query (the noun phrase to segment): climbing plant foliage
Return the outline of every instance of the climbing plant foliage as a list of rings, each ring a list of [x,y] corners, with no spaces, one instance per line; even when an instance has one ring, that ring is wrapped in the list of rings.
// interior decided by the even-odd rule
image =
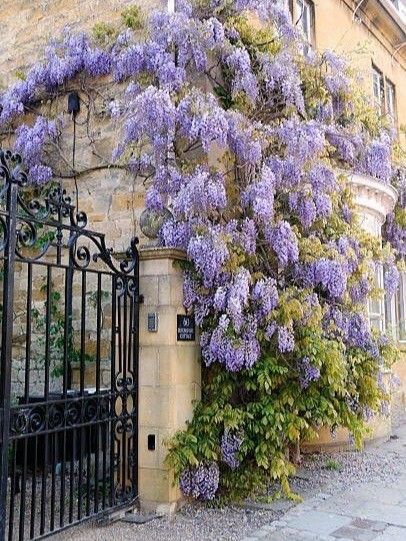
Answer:
[[[161,244],[186,250],[184,298],[186,309],[194,313],[199,327],[203,375],[202,400],[195,407],[193,420],[171,440],[167,462],[174,468],[184,494],[204,501],[215,497],[240,498],[266,487],[271,480],[278,481],[289,495],[288,477],[294,470],[288,450],[322,426],[346,426],[359,446],[365,434],[367,420],[386,409],[389,398],[383,375],[397,355],[389,340],[380,330],[370,328],[366,312],[367,298],[382,296],[375,276],[385,267],[385,288],[389,297],[395,291],[399,275],[396,264],[404,258],[406,222],[404,200],[387,222],[384,246],[359,228],[350,191],[349,171],[368,175],[385,184],[400,182],[393,160],[393,135],[389,123],[378,117],[354,84],[349,65],[330,50],[319,55],[305,45],[287,13],[277,0],[203,0],[178,3],[177,13],[155,12],[147,19],[137,9],[125,11],[122,29],[98,25],[91,37],[66,31],[63,37],[50,43],[44,59],[0,96],[2,129],[15,130],[15,148],[24,155],[32,184],[46,183],[56,174],[48,157],[61,135],[61,120],[45,114],[39,103],[53,98],[79,81],[109,79],[118,91],[108,104],[108,116],[124,128],[110,165],[124,168],[148,184],[146,203],[152,213],[172,212],[159,231]]]

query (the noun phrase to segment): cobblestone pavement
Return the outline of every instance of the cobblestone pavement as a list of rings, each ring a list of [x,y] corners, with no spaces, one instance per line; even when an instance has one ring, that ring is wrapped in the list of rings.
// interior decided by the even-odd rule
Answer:
[[[397,438],[380,446],[377,456],[386,452],[398,457],[399,469],[398,474],[393,478],[362,482],[334,493],[334,486],[325,486],[324,491],[305,497],[304,502],[290,509],[279,519],[243,538],[243,541],[396,541],[406,541],[406,470],[404,466],[406,455],[406,426],[397,430]]]

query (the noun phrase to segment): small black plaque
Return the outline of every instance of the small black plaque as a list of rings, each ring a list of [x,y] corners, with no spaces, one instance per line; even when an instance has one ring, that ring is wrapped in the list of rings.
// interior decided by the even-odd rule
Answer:
[[[177,315],[177,341],[195,341],[195,323],[194,316],[184,315]]]

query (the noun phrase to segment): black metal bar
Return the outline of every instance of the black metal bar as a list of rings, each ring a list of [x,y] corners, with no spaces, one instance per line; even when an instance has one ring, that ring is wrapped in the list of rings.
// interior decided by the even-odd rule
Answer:
[[[32,264],[28,262],[27,275],[27,304],[26,327],[26,351],[25,374],[25,380],[24,401],[27,405],[29,399],[30,379],[31,346],[32,326],[32,283],[33,279],[32,274]]]
[[[67,396],[67,391],[71,385],[71,369],[69,355],[73,346],[72,341],[72,306],[73,284],[73,280],[74,272],[73,268],[70,264],[65,270],[65,289],[64,322],[64,336],[63,359],[63,395],[65,399]]]
[[[86,333],[86,305],[87,283],[87,276],[86,271],[82,271],[81,292],[81,320],[80,343],[80,395],[84,397],[85,375],[85,351],[86,343],[85,345]],[[78,520],[82,519],[83,506],[82,502],[83,498],[83,466],[85,437],[85,432],[82,425],[80,429],[79,448],[80,446],[79,455],[78,504]],[[85,408],[82,402],[81,413],[81,422],[84,422]]]
[[[64,325],[63,369],[63,399],[66,400],[68,390],[71,386],[71,365],[69,355],[72,345],[72,297],[73,277],[74,273],[73,268],[70,264],[65,270]],[[65,514],[66,480],[65,471],[66,473],[66,456],[67,432],[65,427],[62,436],[62,452],[61,473],[60,500],[59,525],[61,529],[64,526]]]
[[[36,506],[36,494],[37,474],[38,452],[38,436],[35,436],[34,443],[35,450],[34,453],[34,465],[32,477],[31,505],[30,528],[30,539],[34,539],[35,533]]]
[[[69,524],[73,523],[74,501],[75,475],[75,467],[74,467],[76,459],[77,445],[76,446],[77,431],[73,429],[72,431],[72,452],[70,466],[70,483],[69,506]]]
[[[6,516],[8,473],[9,447],[10,417],[11,379],[11,369],[13,326],[14,277],[15,266],[17,195],[17,186],[14,182],[10,182],[7,192],[6,206],[8,213],[6,220],[7,234],[8,238],[5,252],[3,290],[3,310],[0,373],[1,377],[0,386],[0,457],[0,541],[5,540],[6,526]]]
[[[8,534],[9,541],[13,541],[14,521],[15,506],[16,484],[16,444],[15,441],[11,447],[12,459],[12,463],[10,476],[11,484],[10,496],[9,511]]]
[[[129,295],[128,292],[129,282],[127,277],[125,283],[125,294],[123,297],[123,318],[120,325],[123,329],[123,346],[122,344],[123,352],[123,378],[124,384],[122,396],[122,406],[123,414],[126,415],[128,410],[128,394],[127,371],[129,360],[128,351],[129,353],[128,326],[128,299]],[[127,446],[128,434],[126,428],[121,435],[121,484],[122,494],[125,494],[127,465]],[[126,420],[122,422],[126,422]]]
[[[81,321],[80,344],[80,393],[82,397],[84,394],[85,368],[86,328],[86,305],[87,283],[87,275],[85,270],[82,273],[81,300]]]
[[[102,278],[100,273],[97,278],[97,300],[96,329],[96,395],[100,394],[101,362],[101,338],[102,316],[102,308],[101,304],[102,296]],[[97,513],[99,506],[99,459],[100,437],[100,428],[97,424],[96,429],[95,467],[94,478],[94,512]]]
[[[117,317],[118,280],[116,276],[112,276],[112,333],[111,356],[111,388],[115,396],[117,389],[116,374],[120,371],[120,367],[117,368],[116,363],[116,356],[117,346],[119,349],[119,344],[117,344],[119,333],[119,323]],[[116,423],[112,420],[108,425],[109,429],[110,459],[110,467],[109,504],[111,508],[114,502],[115,470],[115,459],[114,459],[116,443]],[[110,408],[115,409],[115,397],[112,398]]]
[[[86,432],[86,447],[87,445],[86,452],[87,459],[86,470],[86,515],[89,516],[90,514],[91,490],[91,453],[92,431],[92,426],[91,424]]]
[[[133,416],[134,430],[133,447],[132,451],[133,455],[132,470],[133,490],[133,494],[137,496],[138,490],[138,444],[139,422],[139,318],[140,302],[139,279],[139,263],[138,259],[134,271],[134,310],[132,326],[133,326],[133,362],[132,367],[134,376],[133,399]]]
[[[101,426],[102,435],[101,433],[102,445],[102,510],[106,509],[107,482],[107,449],[108,445],[107,434],[107,423],[103,423]]]
[[[51,489],[50,512],[50,531],[53,532],[55,528],[55,517],[56,487],[56,475],[57,441],[57,433],[55,433],[50,436],[51,440],[51,469],[52,467],[51,476]]]
[[[44,397],[47,404],[46,408],[44,437],[45,439],[45,451],[44,464],[42,474],[41,501],[40,514],[40,535],[43,535],[45,531],[45,527],[47,504],[47,482],[48,474],[49,452],[49,436],[48,432],[49,406],[49,390],[50,364],[51,360],[50,355],[50,335],[52,307],[52,267],[50,265],[47,269],[46,290],[46,310],[45,333],[45,366]]]
[[[25,534],[25,522],[26,500],[27,478],[27,470],[28,448],[28,439],[24,439],[24,448],[23,467],[21,487],[21,495],[19,527],[19,541],[23,541]],[[16,445],[21,445],[21,442],[16,442]]]

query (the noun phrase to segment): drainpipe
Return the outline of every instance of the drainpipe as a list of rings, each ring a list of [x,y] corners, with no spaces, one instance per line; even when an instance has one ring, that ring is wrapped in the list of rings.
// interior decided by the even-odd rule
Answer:
[[[397,53],[406,45],[406,41],[403,42],[397,46],[392,54],[391,58],[392,62],[394,58]]]
[[[356,6],[353,12],[353,16],[352,17],[353,21],[355,21],[356,15],[358,11],[361,6],[365,1],[366,0],[360,0]]]

